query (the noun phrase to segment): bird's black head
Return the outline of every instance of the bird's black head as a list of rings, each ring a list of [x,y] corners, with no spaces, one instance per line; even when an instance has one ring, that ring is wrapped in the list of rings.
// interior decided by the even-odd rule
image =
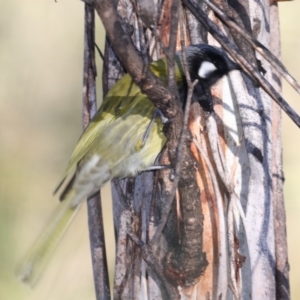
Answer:
[[[207,96],[210,87],[218,81],[219,79],[233,70],[241,70],[238,64],[231,60],[225,52],[219,48],[215,47],[205,44],[199,44],[190,46],[185,49],[186,53],[187,63],[192,82],[198,79],[198,83],[194,86],[192,101],[198,101],[204,110],[211,112],[213,109],[213,104],[210,97]],[[187,85],[180,90],[181,97],[184,105],[186,97]]]
[[[187,61],[192,81],[197,79],[203,88],[206,89],[210,87],[215,83],[222,77],[228,73],[233,70],[239,70],[240,68],[236,63],[232,61],[224,51],[219,48],[214,47],[206,44],[200,44],[187,47],[186,50]]]

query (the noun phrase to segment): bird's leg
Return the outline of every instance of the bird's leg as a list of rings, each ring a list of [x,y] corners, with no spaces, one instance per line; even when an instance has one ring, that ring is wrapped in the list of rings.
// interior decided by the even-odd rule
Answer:
[[[153,114],[149,124],[148,125],[144,134],[143,133],[142,142],[142,148],[145,145],[146,141],[148,138],[150,131],[152,125],[154,121],[158,116],[160,117],[163,124],[167,124],[165,123],[170,122],[168,121],[170,120],[165,117],[164,116],[160,110],[161,109],[156,108]]]
[[[169,175],[169,180],[173,182],[175,177],[175,169],[170,167],[171,169],[171,171]]]
[[[165,124],[169,122],[170,122],[170,120],[164,116],[160,109],[158,108],[157,107],[153,115],[153,118],[156,118],[158,116],[160,117],[163,124]]]
[[[153,171],[165,169],[171,168],[171,165],[153,165],[155,166],[151,166],[146,168],[140,171],[142,172]]]

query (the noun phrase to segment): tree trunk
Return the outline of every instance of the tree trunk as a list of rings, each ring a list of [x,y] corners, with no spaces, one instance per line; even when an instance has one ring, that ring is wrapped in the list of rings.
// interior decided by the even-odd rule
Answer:
[[[234,72],[216,84],[210,91],[215,111],[208,116],[196,102],[191,106],[188,123],[192,141],[184,145],[184,164],[181,171],[175,198],[169,214],[165,209],[173,184],[169,179],[170,171],[144,172],[136,177],[112,181],[114,216],[117,244],[114,290],[114,299],[290,299],[289,286],[283,187],[281,132],[281,111],[278,105],[260,88],[241,72]],[[177,9],[175,0],[154,1],[155,10],[151,9],[152,1],[114,0],[115,6],[123,28],[130,36],[142,59],[149,64],[149,52],[155,60],[163,55],[163,51],[172,41],[172,34],[177,36],[176,49],[180,48],[182,39],[186,45],[203,42],[219,46],[216,41],[186,7],[195,1],[181,1],[187,6],[181,6]],[[277,4],[270,6],[268,1],[229,0],[217,2],[218,6],[277,56],[280,57],[280,42]],[[233,29],[226,27],[204,3],[199,2],[199,7],[237,46],[247,60],[261,70],[259,59],[266,72],[265,78],[280,92],[280,77],[263,58],[255,54],[254,50]],[[115,41],[106,39],[103,81],[105,94],[125,71],[112,46]],[[160,158],[162,164],[169,163],[174,155],[171,143],[167,144]],[[164,215],[168,218],[162,234],[154,243],[150,243]],[[177,15],[180,20],[177,33],[172,22]],[[176,126],[170,126],[165,132],[170,137]],[[103,1],[96,1],[96,8],[99,13]],[[153,34],[158,28],[159,38]],[[145,28],[153,25],[152,30]]]

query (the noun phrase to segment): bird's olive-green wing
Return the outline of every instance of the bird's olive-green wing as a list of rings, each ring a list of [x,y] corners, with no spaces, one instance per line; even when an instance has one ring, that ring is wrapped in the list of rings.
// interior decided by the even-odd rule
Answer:
[[[167,84],[168,72],[166,59],[164,58],[163,58],[159,60],[152,63],[150,67],[151,71],[158,77],[166,84]],[[176,57],[175,72],[175,79],[178,85],[178,88],[182,83],[182,82],[184,75],[184,69],[180,52],[179,52]]]
[[[77,144],[72,154],[68,165],[62,177],[62,179],[55,192],[58,190],[65,179],[75,168],[78,162],[85,156],[95,143],[98,143],[99,133],[105,131],[106,126],[112,122],[117,118],[121,117],[122,115],[130,105],[130,102],[140,93],[140,89],[133,83],[131,78],[129,75],[125,75],[116,83],[104,98],[101,106],[79,139]]]
[[[131,105],[136,97],[139,97],[141,93],[140,89],[134,83],[131,77],[127,74],[120,79],[112,88],[104,98],[101,106],[96,114],[92,119],[88,126],[81,136],[72,154],[67,168],[62,177],[62,179],[55,192],[58,190],[65,179],[75,168],[80,160],[85,156],[95,143],[102,143],[99,140],[100,133],[105,132],[105,128],[116,119],[122,117],[130,109],[132,109]],[[161,59],[153,63],[149,66],[155,75],[165,82],[167,81],[167,67],[165,59]],[[177,61],[176,71],[175,69],[176,80],[179,82],[182,80],[182,76],[180,68]]]

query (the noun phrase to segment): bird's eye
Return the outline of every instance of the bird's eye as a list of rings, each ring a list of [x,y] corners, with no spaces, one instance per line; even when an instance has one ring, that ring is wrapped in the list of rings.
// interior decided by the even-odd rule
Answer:
[[[217,68],[215,64],[209,61],[203,61],[200,66],[198,70],[198,76],[203,79],[205,79],[209,78],[212,73],[217,70]]]

